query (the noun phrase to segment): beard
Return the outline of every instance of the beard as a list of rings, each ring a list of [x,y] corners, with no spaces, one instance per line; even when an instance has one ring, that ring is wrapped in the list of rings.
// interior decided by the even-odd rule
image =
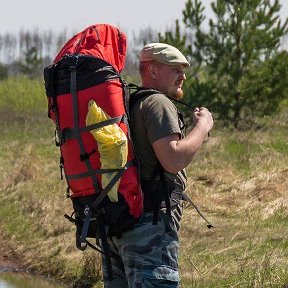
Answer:
[[[184,94],[182,89],[180,88],[177,89],[177,90],[170,93],[169,97],[173,98],[174,99],[178,100],[182,99],[183,95]]]

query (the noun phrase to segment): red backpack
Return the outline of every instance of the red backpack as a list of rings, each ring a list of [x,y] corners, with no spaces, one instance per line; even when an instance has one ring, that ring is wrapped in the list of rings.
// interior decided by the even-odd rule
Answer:
[[[97,24],[87,28],[70,39],[64,46],[56,57],[53,64],[44,69],[44,76],[46,92],[48,100],[48,115],[54,122],[56,126],[56,145],[60,147],[61,155],[60,159],[61,175],[63,168],[75,213],[75,217],[65,216],[77,225],[77,247],[83,250],[86,246],[86,237],[96,237],[96,233],[99,233],[99,224],[109,225],[109,233],[117,235],[132,225],[141,215],[143,208],[143,200],[137,168],[129,135],[128,114],[128,86],[120,75],[125,63],[126,49],[126,36],[116,28],[106,24]],[[127,137],[128,155],[126,163],[121,167],[102,167],[101,156],[97,142],[92,131],[116,124]],[[87,125],[87,116],[90,101],[94,101],[99,109],[110,116],[103,121]],[[118,185],[118,202],[111,201],[107,195],[114,185]],[[111,181],[103,188],[102,179],[108,173],[114,173]]]

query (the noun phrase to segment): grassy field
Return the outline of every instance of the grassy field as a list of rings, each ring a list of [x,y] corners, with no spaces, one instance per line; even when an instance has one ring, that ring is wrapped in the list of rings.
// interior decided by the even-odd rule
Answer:
[[[189,182],[188,193],[208,219],[214,224],[215,228],[209,230],[193,208],[187,204],[182,224],[180,236],[181,242],[180,268],[183,287],[201,288],[214,287],[270,287],[288,288],[288,191],[288,103],[275,117],[262,119],[263,128],[257,130],[240,132],[221,127],[215,129],[201,151],[188,168]],[[65,194],[66,184],[60,180],[59,159],[59,152],[54,143],[54,128],[51,121],[47,118],[46,99],[42,83],[23,78],[0,81],[0,119],[1,123],[0,152],[0,229],[5,241],[12,245],[24,265],[32,271],[60,280],[72,287],[101,287],[101,271],[99,255],[90,250],[83,253],[76,250],[74,242],[74,227],[62,216],[66,213],[71,213],[70,199],[66,199]]]

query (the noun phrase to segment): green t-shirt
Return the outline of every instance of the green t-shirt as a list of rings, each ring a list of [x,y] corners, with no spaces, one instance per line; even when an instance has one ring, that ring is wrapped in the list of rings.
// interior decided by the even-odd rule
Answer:
[[[158,161],[153,149],[152,144],[156,141],[164,137],[177,133],[182,139],[183,135],[180,128],[178,114],[176,106],[163,94],[158,93],[142,98],[133,105],[130,117],[131,129],[134,146],[140,165],[140,174],[142,179],[149,179],[158,166]],[[186,174],[184,169],[176,174],[172,174],[165,171],[165,176],[173,181],[179,189],[183,191],[186,187]],[[139,96],[135,94],[134,97]]]

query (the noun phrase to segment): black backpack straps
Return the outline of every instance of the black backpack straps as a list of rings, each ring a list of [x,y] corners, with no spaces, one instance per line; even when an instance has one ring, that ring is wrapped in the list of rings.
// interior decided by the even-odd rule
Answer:
[[[132,110],[136,102],[140,101],[140,100],[153,95],[156,94],[162,93],[157,90],[150,88],[140,87],[134,84],[130,84],[128,85],[130,90],[135,90],[134,92],[130,94],[129,99],[129,117],[130,115]]]
[[[105,227],[104,219],[103,219],[102,215],[99,215],[97,218],[97,226],[99,230],[99,237],[101,240],[101,244],[106,263],[107,271],[109,280],[112,280],[113,278],[112,264],[111,259],[109,245],[107,241],[107,235]]]
[[[55,143],[58,147],[62,145],[61,141],[62,135],[62,131],[61,133],[58,111],[57,103],[56,82],[55,84],[57,72],[60,64],[59,63],[55,63],[45,68],[44,71],[45,88],[47,97],[50,99],[51,103],[49,103],[48,112],[48,117],[51,118],[51,111],[53,111],[55,118],[56,129],[55,132]]]
[[[71,74],[70,81],[70,92],[72,96],[73,109],[74,125],[74,129],[75,135],[79,145],[80,151],[80,157],[86,153],[84,145],[79,128],[79,114],[78,107],[77,86],[77,66],[78,56],[74,56],[74,62],[70,67]],[[94,187],[96,193],[98,193],[100,189],[98,181],[91,164],[88,157],[88,159],[84,159],[84,164],[85,162],[88,171],[92,179]]]
[[[91,206],[92,209],[96,209],[103,200],[108,193],[116,183],[122,176],[127,169],[131,166],[135,165],[133,161],[129,161],[131,162],[127,162],[127,163],[123,168],[119,169],[117,173],[105,188],[102,190],[97,198]]]
[[[129,106],[130,90],[129,86],[125,80],[124,78],[119,75],[119,79],[122,85],[123,93],[123,97],[124,107],[127,117],[128,119],[129,117],[129,108],[130,110]]]
[[[86,249],[87,243],[86,245],[86,240],[90,223],[92,215],[92,212],[88,205],[87,204],[84,210],[85,219],[83,225],[80,237],[80,246],[78,248],[83,251]]]
[[[168,183],[169,180],[167,178],[166,180],[165,171],[160,162],[158,160],[158,165],[156,169],[158,172],[160,178],[160,182],[161,188],[159,197],[160,201],[158,208],[158,213],[161,208],[161,204],[163,200],[165,202],[166,214],[171,217],[171,205],[170,201],[171,197],[171,188]],[[154,221],[156,218],[156,216],[154,216]],[[157,224],[157,223],[158,222],[154,223]]]
[[[159,212],[161,208],[162,196],[161,198],[162,192],[163,191],[159,191],[157,188],[156,190],[151,192],[153,193],[149,195],[152,199],[149,199],[149,201],[153,201],[153,205],[150,206],[153,207],[153,218],[152,223],[153,225],[157,225],[159,217]],[[156,178],[159,173],[158,166],[154,169],[154,170],[150,178],[150,183],[154,183],[155,183]],[[145,187],[146,189],[148,188],[146,187]],[[152,184],[151,185],[152,188]],[[155,189],[155,186],[154,187]],[[145,193],[144,194],[145,196]],[[145,210],[145,207],[144,208]]]
[[[126,118],[126,114],[115,117],[96,123],[83,127],[77,129],[73,128],[66,128],[62,129],[61,138],[62,143],[64,144],[66,140],[68,140],[79,137],[78,136],[78,133],[81,133],[90,131],[94,129],[98,129],[108,125],[114,124],[120,122],[124,122],[125,124]]]
[[[135,84],[129,84],[128,86],[130,90],[137,90],[132,94],[139,94],[140,92],[141,97],[150,96],[148,95],[159,94],[157,93],[163,94],[163,93],[157,90],[152,88],[140,87]],[[171,97],[166,95],[166,97],[170,99],[172,101],[180,104],[192,109],[194,109],[195,108],[191,105],[182,101]],[[130,100],[130,104],[131,106],[131,101],[133,105],[134,104],[133,101],[138,100],[134,98],[136,97],[132,97],[132,100]],[[136,96],[137,99],[140,96]]]
[[[66,94],[70,93],[70,66],[73,65],[75,56],[78,56],[77,67],[77,89],[78,91],[86,89],[95,86],[99,85],[108,81],[119,79],[120,77],[119,73],[115,70],[111,64],[102,59],[80,54],[81,55],[70,54],[72,55],[65,55],[59,62],[59,68],[57,71],[57,80],[56,93],[57,97]]]
[[[153,193],[149,193],[149,197],[151,197],[151,199],[149,199],[147,203],[149,207],[153,209],[153,225],[157,225],[157,224],[159,217],[159,212],[161,208],[161,205],[163,201],[165,202],[166,214],[170,216],[171,216],[171,205],[170,201],[171,195],[171,186],[170,188],[168,182],[166,179],[165,173],[163,168],[159,161],[158,160],[158,164],[151,175],[150,179],[145,181],[146,182],[145,189],[147,189],[147,184],[148,182],[148,186],[154,187],[154,189],[148,187],[149,190],[152,189],[156,191],[150,191]],[[157,180],[157,176],[159,176],[159,180]],[[154,184],[158,182],[160,185]],[[152,201],[152,206],[151,204]]]
[[[164,169],[160,163],[159,162],[160,169],[159,167],[160,173],[159,171],[160,176],[161,184],[163,188],[162,190],[163,192],[162,197],[165,202],[166,210],[166,214],[170,216],[171,216],[171,202],[170,204],[171,192],[172,192],[171,189],[168,184],[168,181],[166,181],[165,176]]]
[[[101,240],[101,245],[103,250],[102,252],[104,255],[107,265],[108,276],[110,280],[113,279],[112,267],[111,260],[111,256],[109,250],[109,246],[107,240],[107,234],[105,229],[105,225],[102,213],[106,213],[100,209],[97,208],[107,195],[112,188],[130,166],[134,165],[134,161],[130,161],[123,168],[119,169],[117,173],[109,183],[100,193],[94,202],[90,206],[86,206],[84,213],[85,217],[83,223],[80,239],[80,249],[84,251],[87,245],[91,247],[87,242],[87,235],[91,219],[92,212],[96,212],[97,226],[99,230],[99,236]]]
[[[110,253],[109,245],[107,241],[107,234],[105,229],[105,225],[103,217],[101,213],[98,214],[96,218],[98,231],[99,235],[96,235],[96,245],[100,248],[98,248],[86,239],[88,232],[90,221],[91,221],[92,213],[87,205],[84,211],[85,219],[83,226],[81,235],[80,236],[76,230],[76,247],[82,251],[84,251],[88,246],[104,255],[106,262],[108,277],[111,281],[113,279],[113,275],[111,258],[119,259],[119,256]],[[76,225],[76,219],[66,214],[65,213],[64,217]],[[100,246],[99,239],[101,239],[101,244]]]
[[[153,211],[153,225],[157,225],[158,220],[159,216],[159,212],[161,208],[161,203],[164,199],[166,208],[166,213],[171,216],[171,208],[170,199],[171,193],[170,188],[166,180],[164,169],[158,160],[158,164],[152,174],[150,180],[152,182],[154,182],[158,174],[159,175],[161,186],[161,191],[156,191],[161,194],[156,196],[156,192],[152,195],[154,201],[153,206],[154,206]],[[129,88],[136,91],[130,95],[129,107],[130,107],[129,113],[130,115],[135,104],[143,99],[152,95],[161,93],[160,91],[150,88],[140,87],[134,84],[129,84]]]
[[[202,213],[196,205],[186,193],[182,192],[182,194],[183,200],[189,202],[192,206],[197,212],[200,216],[207,224],[208,229],[215,228],[215,225],[214,227],[208,219],[207,221],[207,219]]]
[[[119,169],[115,176],[113,178],[109,183],[100,193],[96,199],[92,204],[92,205],[86,207],[85,210],[85,216],[82,230],[81,235],[81,245],[83,242],[83,246],[85,245],[90,221],[92,213],[92,211],[95,211],[98,216],[102,213],[102,211],[98,209],[97,209],[100,204],[107,195],[108,193],[121,177],[124,173],[130,166],[134,165],[134,162],[131,161],[126,164],[123,168]]]

